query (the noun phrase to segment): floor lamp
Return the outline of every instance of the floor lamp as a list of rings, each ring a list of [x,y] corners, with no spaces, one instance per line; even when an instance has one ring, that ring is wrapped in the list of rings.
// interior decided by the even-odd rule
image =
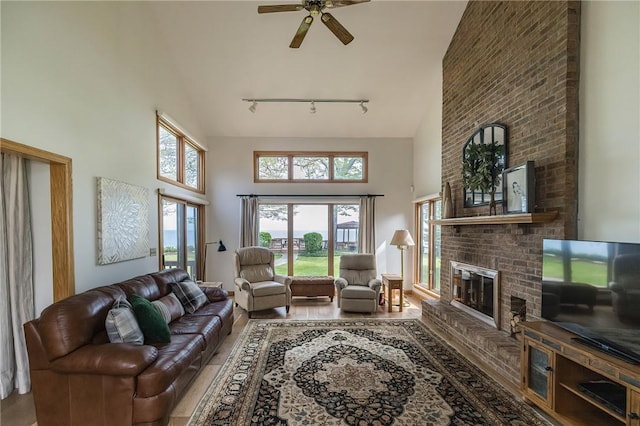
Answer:
[[[391,240],[390,244],[396,246],[400,250],[401,254],[401,278],[404,283],[404,251],[410,246],[414,246],[415,244],[408,230],[396,230]]]
[[[206,281],[206,272],[207,256],[208,246],[212,244],[219,244],[218,250],[216,251],[221,252],[223,252],[227,250],[227,249],[222,240],[217,241],[219,242],[206,242],[204,248],[204,259],[202,271],[202,281]]]

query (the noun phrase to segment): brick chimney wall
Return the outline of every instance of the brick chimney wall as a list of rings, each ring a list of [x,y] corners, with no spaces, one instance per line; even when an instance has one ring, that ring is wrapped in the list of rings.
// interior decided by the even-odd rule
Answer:
[[[511,225],[467,225],[455,229],[451,226],[442,226],[442,250],[441,301],[451,301],[449,265],[454,260],[500,271],[502,284],[501,301],[502,330],[507,330],[511,295],[527,300],[527,320],[538,319],[541,311],[541,259],[543,238],[576,238],[578,122],[579,40],[580,2],[559,1],[548,2],[532,1],[470,1],[465,11],[443,61],[443,107],[442,182],[449,182],[452,189],[456,216],[488,215],[489,206],[463,208],[462,183],[462,146],[480,125],[496,122],[506,125],[508,130],[507,167],[512,167],[528,160],[535,161],[535,195],[536,211],[557,210],[560,216],[549,224]]]

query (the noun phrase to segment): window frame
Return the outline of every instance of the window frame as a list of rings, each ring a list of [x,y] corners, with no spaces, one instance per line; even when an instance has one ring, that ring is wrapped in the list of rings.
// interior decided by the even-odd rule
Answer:
[[[436,237],[440,234],[440,248],[442,252],[442,240],[441,236],[442,226],[433,222],[440,219],[436,217],[436,204],[440,202],[440,216],[442,213],[442,198],[440,194],[435,194],[415,201],[415,225],[417,241],[415,253],[414,266],[414,289],[420,292],[439,298],[440,296],[440,290],[435,288],[436,279],[435,274],[435,266],[437,261],[434,247],[436,247]],[[427,274],[428,279],[426,283],[421,281],[422,275],[423,238],[422,207],[427,205],[429,210],[428,228],[429,262],[429,270]],[[436,232],[436,227],[440,227],[440,233]],[[441,263],[440,267],[442,272],[443,265]],[[442,256],[440,254],[440,261]]]
[[[331,277],[335,275],[336,266],[334,257],[336,252],[336,235],[334,232],[338,224],[334,219],[334,210],[336,206],[345,205],[352,205],[360,208],[358,200],[332,201],[324,201],[306,200],[294,201],[290,200],[278,201],[270,199],[259,202],[259,206],[266,205],[279,205],[286,206],[287,212],[287,246],[286,250],[287,256],[287,275],[294,277],[302,277],[305,275],[295,275],[294,242],[295,218],[294,207],[298,205],[309,205],[322,206],[327,208],[327,275]],[[258,233],[263,232],[258,223]],[[360,253],[357,248],[355,253]],[[275,252],[274,249],[268,249]]]
[[[368,152],[364,151],[254,151],[254,162],[253,166],[254,174],[254,183],[368,183]],[[328,179],[294,179],[294,168],[293,166],[295,157],[320,158],[328,158]],[[337,157],[351,157],[362,158],[362,179],[336,179],[334,176],[334,159]],[[287,178],[279,179],[268,179],[260,178],[259,162],[261,157],[287,157]]]
[[[156,119],[156,143],[157,165],[157,179],[201,194],[205,194],[205,154],[206,150],[177,126],[173,124],[168,120],[157,114]],[[161,174],[160,131],[161,127],[175,135],[177,139],[176,156],[177,169],[176,174],[177,180],[174,180]],[[198,167],[197,188],[186,184],[186,160],[185,149],[187,145],[196,151],[198,158]]]
[[[175,196],[158,193],[158,239],[159,243],[158,256],[159,270],[170,269],[165,266],[164,239],[163,201],[167,200],[174,203],[182,205],[185,211],[187,207],[195,208],[197,217],[196,236],[196,242],[197,246],[195,249],[196,257],[194,261],[195,274],[189,274],[192,279],[204,280],[205,277],[201,277],[204,267],[205,223],[205,205],[197,203]],[[188,245],[186,244],[187,232],[187,215],[183,213],[181,226],[184,228],[182,234],[185,238],[182,255],[185,260],[185,265],[176,265],[187,271],[188,255]],[[176,249],[180,247],[180,243],[178,240]],[[181,234],[177,233],[177,236]]]

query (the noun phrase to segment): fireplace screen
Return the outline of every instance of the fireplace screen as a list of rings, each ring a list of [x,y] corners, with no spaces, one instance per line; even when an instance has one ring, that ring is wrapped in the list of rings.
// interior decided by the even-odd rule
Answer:
[[[499,328],[499,287],[498,272],[496,271],[456,262],[452,262],[451,266],[452,298],[452,305],[456,306],[470,313],[484,321]]]

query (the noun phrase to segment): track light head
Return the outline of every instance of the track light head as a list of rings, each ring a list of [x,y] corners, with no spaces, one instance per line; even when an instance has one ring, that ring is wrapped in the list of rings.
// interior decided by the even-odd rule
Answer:
[[[311,100],[310,113],[315,114],[316,112],[316,108],[315,103],[316,102],[312,101]]]
[[[363,100],[361,103],[360,101],[360,106],[362,110],[362,113],[365,114],[368,112],[368,108],[365,105]]]
[[[257,102],[255,101],[254,100],[249,108],[249,111],[253,113],[255,113],[257,105]]]

